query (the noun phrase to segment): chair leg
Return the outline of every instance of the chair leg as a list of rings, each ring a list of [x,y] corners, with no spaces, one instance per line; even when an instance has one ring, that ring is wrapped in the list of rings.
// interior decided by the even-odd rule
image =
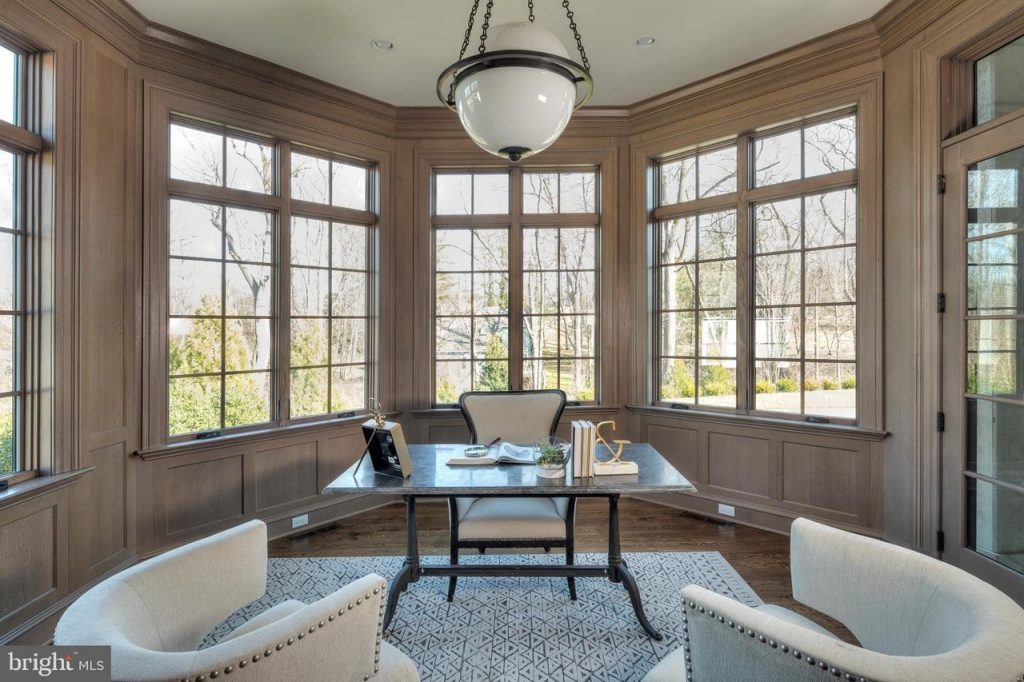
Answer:
[[[455,498],[448,498],[450,518],[450,563],[456,566],[459,562],[458,531],[458,516]],[[447,602],[453,602],[457,584],[457,576],[450,576],[447,597]]]

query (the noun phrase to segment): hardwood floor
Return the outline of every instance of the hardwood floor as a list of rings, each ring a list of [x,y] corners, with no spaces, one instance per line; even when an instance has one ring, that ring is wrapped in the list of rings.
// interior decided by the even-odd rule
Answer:
[[[621,545],[624,552],[662,551],[719,551],[765,602],[776,603],[799,612],[821,624],[847,641],[856,642],[841,624],[795,601],[792,597],[789,576],[789,537],[740,525],[701,518],[683,511],[642,501],[624,498],[620,504]],[[270,542],[269,553],[273,557],[404,555],[405,518],[402,504],[393,504],[341,520],[328,528]],[[607,552],[607,501],[600,499],[581,499],[577,507],[576,546],[578,552]],[[448,517],[445,503],[421,503],[417,507],[420,553],[426,555],[446,555],[448,551]]]

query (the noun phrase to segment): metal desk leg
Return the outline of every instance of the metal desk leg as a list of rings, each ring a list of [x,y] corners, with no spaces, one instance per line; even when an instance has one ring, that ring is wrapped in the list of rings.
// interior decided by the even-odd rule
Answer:
[[[638,587],[635,580],[621,556],[618,508],[619,495],[609,495],[609,546],[608,550],[609,578],[613,582],[620,582],[626,590],[629,596],[637,619],[646,632],[656,640],[660,641],[664,638],[649,622],[644,612]]]
[[[406,504],[406,520],[407,524],[406,541],[406,556],[402,567],[392,580],[388,590],[388,599],[383,624],[385,630],[389,627],[400,595],[410,583],[418,581],[419,577],[419,561],[415,507],[415,496],[403,496]]]

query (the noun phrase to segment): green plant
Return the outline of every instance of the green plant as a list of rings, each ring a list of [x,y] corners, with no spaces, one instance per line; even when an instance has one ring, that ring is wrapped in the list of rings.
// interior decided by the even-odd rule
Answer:
[[[714,382],[702,383],[700,387],[700,396],[713,396],[734,395],[736,391],[736,387],[735,383],[728,381],[716,381]]]
[[[841,385],[843,389],[856,389],[856,379],[853,377],[848,377],[843,380]]]
[[[662,398],[666,399],[691,398],[695,396],[695,387],[692,375],[686,371],[685,363],[679,362],[671,363],[669,370],[664,377],[662,382],[661,393]]]
[[[821,382],[815,379],[806,379],[804,382],[804,387],[805,391],[816,391],[821,389]]]
[[[559,466],[565,463],[566,457],[565,450],[560,446],[552,444],[541,445],[539,449],[540,453],[536,460],[537,464],[543,466]]]
[[[839,388],[839,384],[836,380],[832,379],[824,379],[822,382],[822,388],[825,390],[836,390]]]
[[[776,388],[779,392],[796,392],[798,387],[795,380],[786,377],[782,377],[775,382]]]
[[[775,384],[770,381],[766,380],[758,380],[755,385],[755,392],[759,394],[770,393],[776,393],[776,388]]]

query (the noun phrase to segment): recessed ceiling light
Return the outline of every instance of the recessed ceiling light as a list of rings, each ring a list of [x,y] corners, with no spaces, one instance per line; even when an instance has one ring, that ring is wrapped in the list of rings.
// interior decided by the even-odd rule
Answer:
[[[383,51],[390,51],[394,48],[394,44],[390,41],[385,39],[376,38],[371,41],[371,47],[378,50]]]
[[[635,42],[638,47],[645,48],[651,47],[655,44],[656,40],[653,36],[645,36],[638,38]]]

